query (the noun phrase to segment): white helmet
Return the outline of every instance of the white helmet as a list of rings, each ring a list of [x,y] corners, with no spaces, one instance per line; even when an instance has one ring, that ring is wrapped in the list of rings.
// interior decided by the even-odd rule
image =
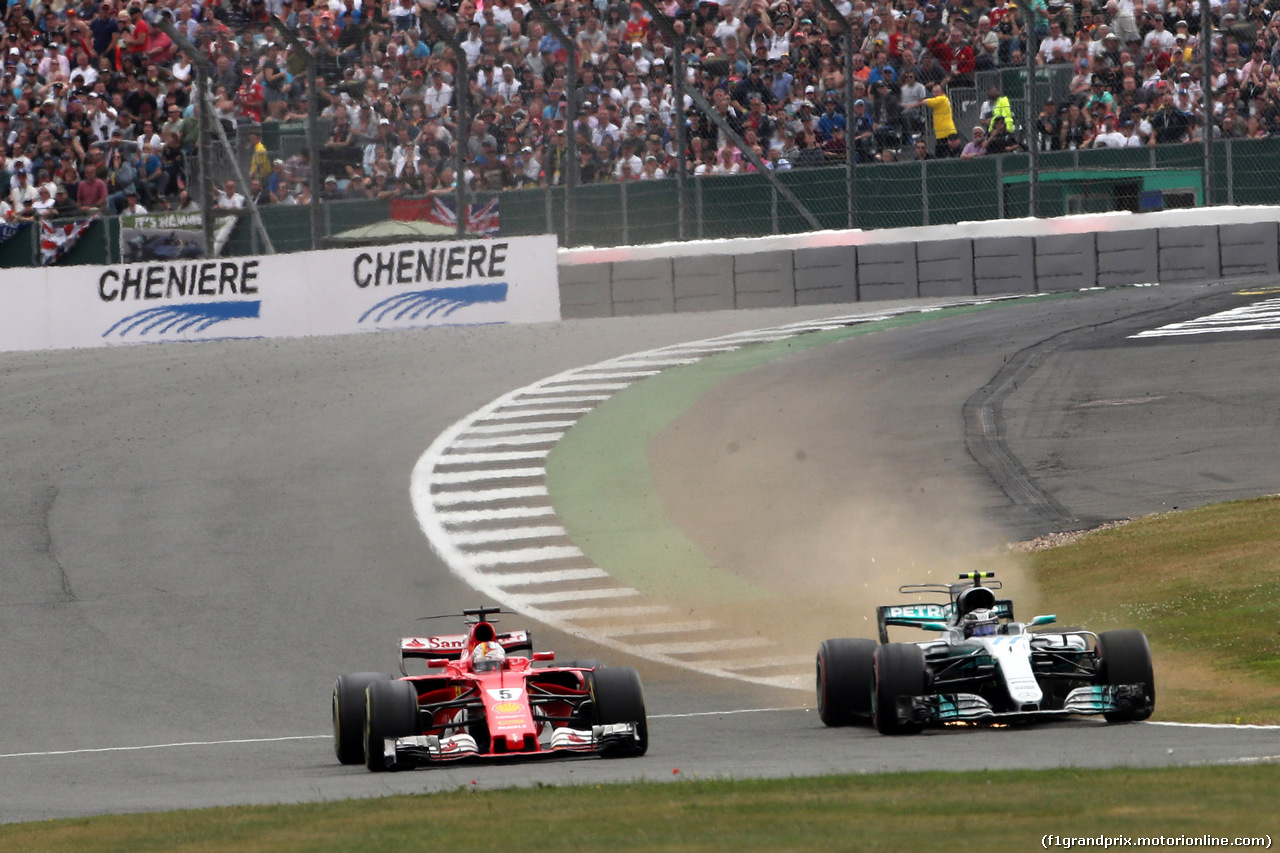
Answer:
[[[500,644],[493,642],[481,642],[475,646],[471,656],[472,670],[478,672],[495,671],[503,668],[506,660],[505,650]]]
[[[999,620],[994,609],[976,609],[964,615],[963,620],[963,625],[965,636],[990,636],[996,634]]]

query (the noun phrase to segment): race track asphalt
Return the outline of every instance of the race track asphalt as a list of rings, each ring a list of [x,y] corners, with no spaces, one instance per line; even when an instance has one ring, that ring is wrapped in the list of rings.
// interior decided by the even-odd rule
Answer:
[[[434,556],[417,526],[408,497],[409,471],[436,434],[497,395],[566,369],[653,347],[803,319],[886,308],[881,303],[279,341],[235,341],[0,356],[0,585],[0,667],[0,821],[218,805],[357,797],[452,788],[721,774],[739,777],[938,767],[1156,764],[1260,758],[1275,752],[1273,731],[1068,723],[1027,730],[935,733],[907,741],[824,729],[809,710],[810,694],[737,683],[629,659],[643,672],[652,722],[651,753],[641,759],[460,767],[379,777],[335,764],[329,739],[329,686],[341,671],[393,668],[396,637],[426,631],[415,619],[481,603]],[[1121,290],[1003,307],[830,344],[732,378],[689,411],[651,451],[671,519],[726,565],[749,576],[770,568],[730,540],[734,516],[792,566],[849,546],[837,536],[844,523],[899,531],[867,506],[894,506],[896,518],[935,512],[944,535],[925,542],[921,555],[1206,501],[1274,492],[1280,464],[1266,449],[1276,424],[1275,332],[1132,341],[1126,333],[1259,300],[1220,284]],[[533,625],[539,646],[569,657],[597,656],[590,643]],[[716,466],[707,448],[732,446],[734,465]],[[823,515],[819,536],[812,529],[815,507],[846,507]],[[696,468],[683,463],[701,442],[704,452]]]

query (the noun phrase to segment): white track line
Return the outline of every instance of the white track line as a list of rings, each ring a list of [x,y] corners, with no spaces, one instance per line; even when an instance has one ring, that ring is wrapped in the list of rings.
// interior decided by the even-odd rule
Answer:
[[[1162,726],[1196,728],[1233,729],[1267,731],[1280,731],[1280,725],[1228,724],[1198,723],[1187,723],[1167,721],[1147,721],[1146,725]]]
[[[298,741],[330,740],[333,734],[325,734],[233,739],[204,741],[190,741],[142,745],[102,747],[11,753],[0,753],[0,759],[57,757],[105,753],[245,745],[269,743],[284,743]],[[804,706],[731,709],[697,712],[681,713],[649,714],[648,720],[669,720],[729,716],[762,713],[789,713],[796,712],[811,713],[814,709]],[[1276,730],[1279,726],[1263,725],[1214,724],[1163,722],[1148,722],[1140,725],[1195,727],[1199,728]],[[1280,760],[1280,755],[1268,755],[1231,758],[1212,763],[1234,764],[1267,763]]]
[[[0,754],[0,759],[32,757],[44,757],[116,752],[142,751],[164,749],[252,744],[307,740],[328,739],[333,738],[331,734],[319,735],[287,736],[269,738],[234,739],[211,741],[194,741],[147,745],[106,747]]]

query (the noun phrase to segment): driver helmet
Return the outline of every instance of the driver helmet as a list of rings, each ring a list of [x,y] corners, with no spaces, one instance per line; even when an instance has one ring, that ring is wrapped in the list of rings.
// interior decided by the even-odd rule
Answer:
[[[506,655],[502,646],[494,642],[482,642],[477,644],[472,653],[471,660],[473,671],[480,672],[493,671],[502,669],[506,660]]]
[[[991,609],[976,609],[964,615],[963,622],[965,637],[982,636],[991,636],[996,634],[999,619],[995,611]]]

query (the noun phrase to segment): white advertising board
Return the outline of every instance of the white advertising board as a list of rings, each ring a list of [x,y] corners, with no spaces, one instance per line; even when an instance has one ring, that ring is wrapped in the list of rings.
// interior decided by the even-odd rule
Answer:
[[[6,271],[4,285],[8,310],[0,313],[0,350],[56,349],[171,341],[193,341],[232,338],[270,338],[342,334],[448,325],[543,322],[560,320],[556,243],[553,235],[488,240],[444,241],[215,260],[156,261],[110,267],[87,266]]]

